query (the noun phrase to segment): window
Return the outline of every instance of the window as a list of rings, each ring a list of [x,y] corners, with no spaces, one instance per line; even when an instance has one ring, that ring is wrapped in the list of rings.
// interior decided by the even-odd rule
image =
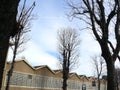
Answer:
[[[21,73],[16,73],[14,72],[11,78],[10,85],[23,86],[35,87],[40,88],[55,88],[59,89],[60,88],[61,89],[62,88],[62,84],[63,80],[59,78],[49,77],[43,76],[33,75]],[[68,84],[68,88],[73,89],[74,89],[74,90],[79,88],[80,90],[80,86],[79,82],[71,81],[71,80],[67,82]]]
[[[92,81],[92,86],[96,86],[96,82],[94,81]]]
[[[28,79],[32,79],[32,75],[28,75]]]
[[[86,84],[82,84],[82,90],[86,90]]]

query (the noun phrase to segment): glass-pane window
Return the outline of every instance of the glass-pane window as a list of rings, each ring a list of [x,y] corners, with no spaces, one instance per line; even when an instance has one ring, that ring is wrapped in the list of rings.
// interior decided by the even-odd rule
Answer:
[[[48,88],[57,89],[61,89],[62,88],[62,84],[63,80],[60,78],[49,77],[37,75],[33,75],[20,73],[15,73],[15,71],[12,75],[10,82],[10,85],[25,86],[33,87],[42,88]],[[74,81],[75,80],[70,80],[66,83],[68,83],[68,88],[71,89],[76,90],[74,89],[79,90],[81,85],[80,82]]]

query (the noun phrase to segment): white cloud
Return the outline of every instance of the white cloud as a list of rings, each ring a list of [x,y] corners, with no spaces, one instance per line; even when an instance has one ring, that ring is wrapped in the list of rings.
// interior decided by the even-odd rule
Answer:
[[[34,43],[33,42],[29,42],[27,45],[27,47],[25,51],[18,55],[17,59],[21,59],[21,57],[25,57],[28,62],[33,66],[42,65],[47,65],[52,69],[57,69],[58,67],[57,68],[58,60],[56,58],[48,54],[43,50],[45,49],[43,49]]]
[[[81,51],[82,55],[86,55],[90,56],[93,55],[91,56],[98,54],[102,53],[101,52],[101,51],[100,47],[98,43],[95,39],[91,33],[92,32],[83,31],[85,32],[81,32],[80,36],[81,34]]]

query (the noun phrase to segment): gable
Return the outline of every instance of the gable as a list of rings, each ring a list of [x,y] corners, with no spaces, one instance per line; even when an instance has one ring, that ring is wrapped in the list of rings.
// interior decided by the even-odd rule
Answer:
[[[14,68],[13,72],[14,71],[25,73],[29,73],[34,74],[34,68],[33,70],[32,66],[29,65],[26,61],[22,60],[20,61],[15,61]],[[10,63],[8,64],[7,65],[7,69],[10,69],[11,63]]]
[[[36,69],[35,73],[38,75],[46,76],[53,77],[55,76],[55,73],[50,69],[46,66],[38,69]]]
[[[74,74],[69,75],[69,80],[75,80],[80,81],[80,79],[76,73],[72,73]]]

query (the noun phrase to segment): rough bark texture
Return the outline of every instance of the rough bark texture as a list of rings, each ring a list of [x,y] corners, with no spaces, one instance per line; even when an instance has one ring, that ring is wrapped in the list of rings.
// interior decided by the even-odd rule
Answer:
[[[1,39],[0,44],[0,90],[2,86],[3,73],[6,61],[7,53],[9,45],[9,39],[12,33],[13,33],[13,29],[16,22],[17,9],[19,1],[20,0],[1,0],[0,3],[0,41]]]

